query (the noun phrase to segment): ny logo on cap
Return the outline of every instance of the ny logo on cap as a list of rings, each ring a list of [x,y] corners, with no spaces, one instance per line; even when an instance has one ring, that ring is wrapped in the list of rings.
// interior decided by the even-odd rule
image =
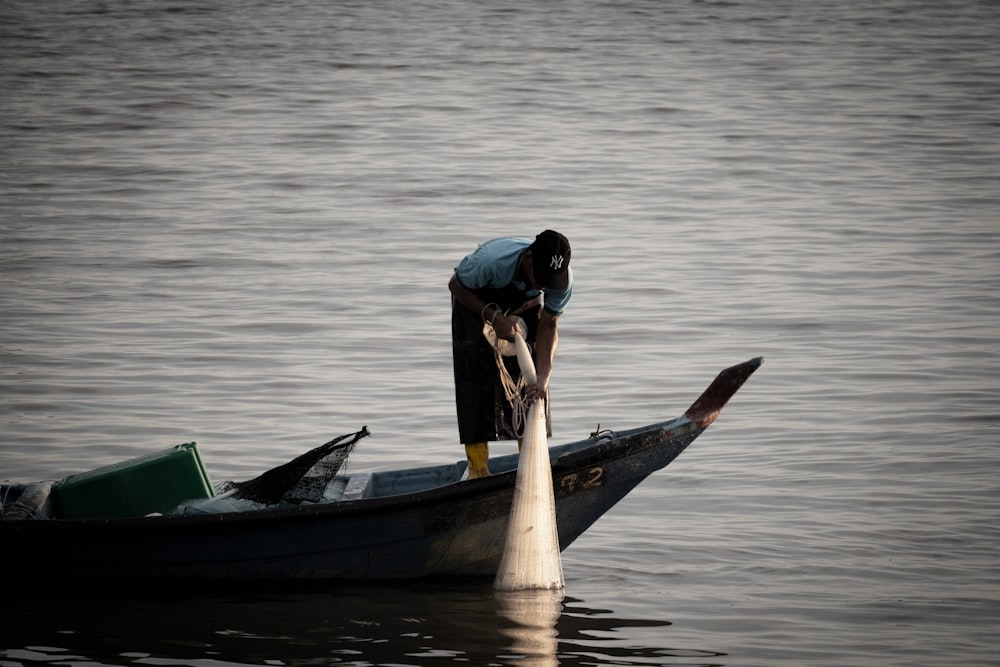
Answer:
[[[551,257],[550,263],[550,267],[553,271],[557,271],[561,269],[564,262],[564,256],[556,254]]]

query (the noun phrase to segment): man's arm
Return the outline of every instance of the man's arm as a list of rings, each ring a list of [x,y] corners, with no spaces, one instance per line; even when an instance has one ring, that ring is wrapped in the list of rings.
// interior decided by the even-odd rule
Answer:
[[[535,362],[537,378],[537,384],[535,388],[526,387],[526,397],[530,400],[547,398],[549,383],[553,368],[553,363],[558,341],[558,332],[557,327],[558,317],[542,309],[539,320],[535,343]]]
[[[514,330],[515,322],[504,314],[502,310],[495,304],[486,303],[474,292],[463,287],[454,273],[449,282],[449,289],[457,301],[470,310],[478,314],[486,322],[492,322],[495,331],[500,338],[510,341],[514,340]],[[527,333],[522,331],[522,336]]]

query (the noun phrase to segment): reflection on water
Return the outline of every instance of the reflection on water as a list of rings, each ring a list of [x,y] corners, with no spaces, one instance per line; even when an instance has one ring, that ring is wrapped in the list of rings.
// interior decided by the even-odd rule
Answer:
[[[121,664],[122,659],[192,665],[208,660],[236,665],[284,664],[419,665],[458,662],[477,665],[554,665],[577,662],[585,655],[589,665],[660,665],[666,658],[719,656],[713,651],[676,651],[655,641],[644,647],[619,632],[623,628],[670,627],[670,622],[617,617],[611,610],[589,608],[583,601],[562,598],[562,591],[497,594],[486,584],[473,583],[464,587],[425,584],[412,587],[350,587],[318,590],[231,592],[210,595],[137,591],[107,600],[54,597],[26,599],[17,610],[6,613],[0,659],[21,664],[49,664],[54,660],[97,665]]]
[[[495,596],[500,608],[500,615],[513,622],[513,626],[505,629],[501,629],[501,633],[511,638],[511,652],[525,657],[519,664],[543,667],[558,664],[558,645],[556,625],[562,611],[564,594],[562,590],[541,589],[520,591],[496,591]]]

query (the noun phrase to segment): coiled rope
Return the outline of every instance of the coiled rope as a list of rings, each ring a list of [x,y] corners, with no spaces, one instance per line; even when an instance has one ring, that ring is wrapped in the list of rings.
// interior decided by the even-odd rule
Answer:
[[[488,321],[484,320],[483,334],[492,347],[500,379],[506,398],[512,409],[512,428],[518,439],[523,436],[529,405],[523,394],[527,383],[521,375],[516,382],[512,378],[503,360],[503,356],[515,356],[516,352],[511,344],[497,336],[494,327],[494,321],[500,311],[497,307],[492,320]],[[517,316],[510,316],[514,319],[519,321],[522,329],[526,331],[524,320]]]

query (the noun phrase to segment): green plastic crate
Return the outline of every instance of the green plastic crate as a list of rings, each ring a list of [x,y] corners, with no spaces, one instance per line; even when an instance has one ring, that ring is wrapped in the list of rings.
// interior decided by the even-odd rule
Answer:
[[[212,497],[214,491],[194,441],[130,460],[70,476],[54,484],[52,490],[55,511],[58,518],[111,518],[143,516],[154,512],[167,513],[183,501]]]

